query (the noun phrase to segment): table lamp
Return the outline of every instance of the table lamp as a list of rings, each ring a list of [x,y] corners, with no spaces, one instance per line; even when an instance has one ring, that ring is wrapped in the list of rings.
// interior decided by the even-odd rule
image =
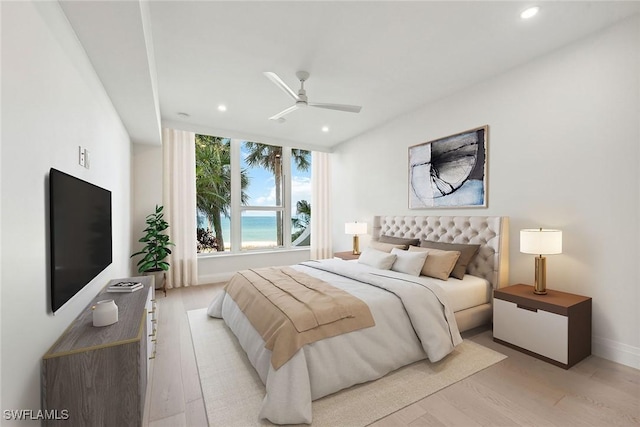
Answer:
[[[546,259],[543,255],[559,254],[562,253],[562,230],[546,229],[540,228],[538,229],[524,229],[520,231],[520,253],[535,254],[539,255],[535,259],[535,272],[534,293],[540,295],[546,294]]]
[[[359,246],[359,241],[358,234],[366,234],[367,230],[367,224],[358,222],[351,222],[349,223],[345,223],[345,234],[353,235],[353,255],[360,255]]]

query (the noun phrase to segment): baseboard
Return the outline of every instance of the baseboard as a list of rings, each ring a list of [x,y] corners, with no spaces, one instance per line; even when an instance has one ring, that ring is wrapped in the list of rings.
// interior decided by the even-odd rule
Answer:
[[[234,273],[235,272],[225,272],[221,273],[212,274],[208,275],[198,276],[198,284],[207,284],[225,282],[231,279]]]
[[[593,336],[592,339],[592,354],[636,369],[640,369],[640,348],[617,342],[606,338]]]

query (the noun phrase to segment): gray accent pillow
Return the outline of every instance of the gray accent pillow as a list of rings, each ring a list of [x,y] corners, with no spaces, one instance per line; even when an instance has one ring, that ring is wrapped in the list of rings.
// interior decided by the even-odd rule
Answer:
[[[459,244],[427,241],[423,239],[420,243],[420,247],[436,249],[447,251],[459,251],[460,255],[456,263],[454,268],[450,274],[450,276],[460,279],[463,279],[468,265],[476,255],[480,247],[480,244]]]
[[[396,245],[405,245],[403,249],[407,249],[410,246],[420,246],[420,239],[416,238],[413,239],[409,238],[402,238],[391,236],[385,235],[381,235],[378,241],[382,243],[388,243]]]

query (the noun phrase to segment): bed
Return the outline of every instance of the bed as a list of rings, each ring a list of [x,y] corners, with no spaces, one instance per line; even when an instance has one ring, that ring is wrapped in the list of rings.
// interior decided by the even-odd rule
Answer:
[[[375,325],[304,344],[282,364],[274,366],[275,351],[268,350],[265,340],[229,293],[223,292],[212,301],[208,310],[209,316],[222,318],[233,332],[267,389],[261,412],[255,416],[279,424],[312,423],[312,401],[353,385],[377,379],[398,368],[426,358],[434,362],[447,356],[462,340],[460,332],[488,323],[491,318],[491,290],[504,286],[508,277],[508,218],[485,216],[376,216],[373,221],[372,242],[393,238],[426,240],[432,242],[480,245],[477,254],[467,266],[462,280],[451,278],[446,281],[389,270],[381,270],[357,261],[327,260],[304,262],[287,270],[293,274],[301,273],[327,283],[365,302],[375,320]]]
[[[397,237],[410,238],[440,242],[466,244],[480,244],[479,251],[467,268],[467,273],[473,276],[485,279],[489,283],[490,287],[486,302],[456,311],[455,315],[459,330],[463,332],[490,323],[492,316],[492,290],[508,286],[509,266],[509,218],[494,216],[375,216],[373,220],[372,240],[377,241],[383,235],[389,235]]]

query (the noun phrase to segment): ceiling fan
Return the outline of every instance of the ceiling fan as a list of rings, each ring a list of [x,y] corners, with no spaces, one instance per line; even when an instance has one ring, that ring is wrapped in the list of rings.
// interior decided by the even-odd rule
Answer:
[[[295,104],[292,106],[269,118],[271,120],[280,121],[280,122],[284,121],[283,115],[284,116],[300,108],[304,108],[308,106],[348,112],[359,113],[362,107],[360,106],[338,104],[320,103],[309,102],[304,87],[304,83],[309,77],[309,73],[305,71],[299,71],[295,74],[300,81],[301,86],[297,93],[292,90],[275,72],[264,72],[264,75],[272,81],[277,86],[295,100]]]

